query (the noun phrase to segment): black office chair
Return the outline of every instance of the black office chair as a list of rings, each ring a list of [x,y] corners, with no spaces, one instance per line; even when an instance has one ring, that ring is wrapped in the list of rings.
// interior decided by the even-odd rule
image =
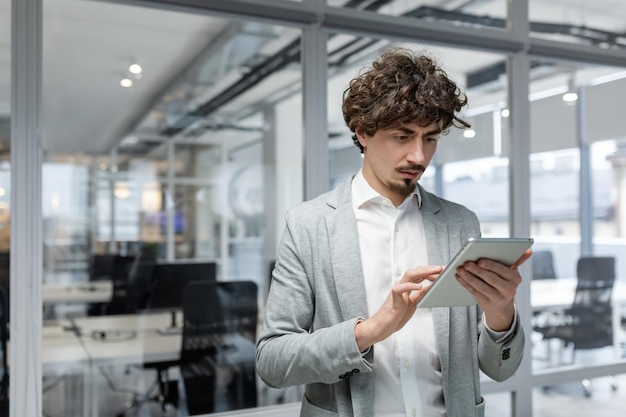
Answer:
[[[549,250],[540,250],[538,251],[533,251],[531,259],[532,265],[533,279],[553,279],[557,277],[554,267],[553,256],[552,252]]]
[[[184,383],[187,406],[190,415],[257,407],[257,395],[255,369],[255,347],[258,309],[257,292],[257,285],[250,281],[210,282],[190,282],[185,289],[183,301],[184,320],[180,362],[181,375]],[[219,404],[218,399],[225,401]]]
[[[574,362],[576,351],[583,350],[596,349],[613,345],[612,308],[611,298],[615,279],[615,257],[607,257],[581,257],[577,264],[577,285],[574,300],[572,306],[564,310],[563,314],[556,317],[544,326],[537,326],[533,329],[540,333],[544,339],[560,339],[565,346],[572,347],[572,358]],[[585,395],[590,395],[588,380],[582,380]],[[616,385],[612,383],[612,389],[617,389]]]

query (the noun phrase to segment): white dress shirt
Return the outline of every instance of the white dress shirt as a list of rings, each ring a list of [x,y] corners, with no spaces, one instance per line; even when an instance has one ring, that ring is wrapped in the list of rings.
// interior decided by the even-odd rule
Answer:
[[[356,216],[366,293],[368,312],[370,316],[378,310],[389,293],[393,284],[401,278],[406,270],[421,265],[428,265],[428,257],[421,211],[421,198],[417,189],[397,209],[390,200],[382,196],[369,186],[360,171],[352,181],[352,198],[354,211]],[[427,417],[444,417],[446,413],[443,396],[440,360],[436,347],[433,319],[431,309],[418,309],[406,325],[399,331],[375,345],[373,369],[374,379],[374,417],[422,416]]]

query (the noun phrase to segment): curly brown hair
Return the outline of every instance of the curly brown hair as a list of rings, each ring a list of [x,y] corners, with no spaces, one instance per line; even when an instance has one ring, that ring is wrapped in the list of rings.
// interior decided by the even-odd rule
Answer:
[[[396,48],[383,53],[380,58],[372,63],[371,67],[352,80],[348,88],[344,91],[342,108],[345,122],[352,133],[359,127],[366,135],[372,135],[378,130],[398,127],[402,124],[415,124],[424,127],[437,122],[443,133],[448,133],[451,126],[470,128],[470,124],[455,116],[467,102],[467,97],[447,75],[429,56],[417,55],[408,49]],[[357,137],[353,135],[353,142],[363,151]]]

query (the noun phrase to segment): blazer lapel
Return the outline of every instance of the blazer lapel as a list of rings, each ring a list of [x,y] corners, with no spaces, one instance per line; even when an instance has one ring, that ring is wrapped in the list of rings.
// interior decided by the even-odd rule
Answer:
[[[359,240],[355,217],[351,201],[351,178],[337,188],[335,192],[330,194],[327,204],[335,209],[327,218],[327,226],[330,239],[330,255],[336,289],[342,315],[344,320],[358,317],[367,318],[367,307],[363,273],[359,247]]]
[[[448,223],[446,219],[441,218],[441,207],[439,202],[433,198],[432,194],[426,192],[420,187],[422,199],[422,214],[427,245],[428,257],[428,263],[431,265],[446,265],[453,255],[450,251]],[[448,379],[450,355],[449,349],[450,337],[450,308],[433,308],[432,311],[434,323],[437,347],[439,352],[441,363],[443,378],[444,381]]]

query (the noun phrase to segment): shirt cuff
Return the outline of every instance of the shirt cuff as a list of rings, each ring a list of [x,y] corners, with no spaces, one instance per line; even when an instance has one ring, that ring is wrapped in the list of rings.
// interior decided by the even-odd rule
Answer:
[[[487,325],[484,312],[483,311],[482,318],[483,324],[487,332],[494,342],[499,343],[504,343],[514,335],[516,331],[518,324],[518,316],[516,307],[514,304],[514,319],[509,330],[503,331],[494,331]]]

